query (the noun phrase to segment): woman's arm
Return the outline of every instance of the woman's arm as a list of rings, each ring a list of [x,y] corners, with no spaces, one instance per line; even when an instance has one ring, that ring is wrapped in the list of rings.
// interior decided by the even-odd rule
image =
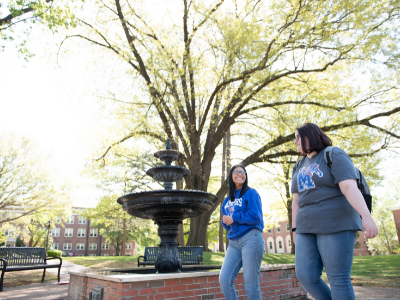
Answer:
[[[357,186],[357,181],[354,179],[347,179],[339,182],[339,186],[342,193],[346,198],[351,206],[361,215],[362,219],[362,226],[365,232],[365,236],[368,238],[374,238],[378,233],[378,229],[368,209],[364,199],[360,191]]]
[[[298,205],[298,193],[294,193],[293,195],[292,208],[292,228],[296,228],[296,223],[297,211],[299,206]],[[293,232],[293,243],[295,243],[296,234],[297,233]]]

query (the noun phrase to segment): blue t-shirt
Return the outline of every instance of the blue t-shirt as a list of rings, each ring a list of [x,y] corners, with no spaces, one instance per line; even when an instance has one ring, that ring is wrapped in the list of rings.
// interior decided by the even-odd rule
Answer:
[[[230,201],[229,195],[224,201],[221,208],[222,214],[225,215],[232,216],[233,222],[229,227],[221,221],[224,228],[229,231],[227,237],[232,240],[237,240],[243,236],[252,229],[256,228],[263,232],[264,227],[262,207],[261,199],[259,195],[256,190],[251,188],[240,198],[238,198],[240,194],[240,189],[235,192],[235,201]]]
[[[355,168],[351,159],[342,149],[335,147],[332,151],[332,164],[330,168],[326,162],[324,156],[324,149],[310,158],[306,156],[301,159],[293,169],[291,193],[298,193],[298,209],[296,219],[296,233],[333,233],[346,230],[362,230],[362,225],[361,218],[357,211],[351,206],[340,190],[338,183],[348,179],[358,179]]]

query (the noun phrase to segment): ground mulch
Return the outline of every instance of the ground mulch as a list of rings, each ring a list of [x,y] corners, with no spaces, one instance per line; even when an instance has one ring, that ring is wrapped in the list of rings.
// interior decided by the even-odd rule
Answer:
[[[3,283],[3,287],[10,287],[24,285],[39,283],[41,282],[41,279],[43,274],[43,270],[26,270],[28,271],[6,272],[4,275]],[[46,271],[45,279],[44,282],[57,280],[57,276],[50,273]]]

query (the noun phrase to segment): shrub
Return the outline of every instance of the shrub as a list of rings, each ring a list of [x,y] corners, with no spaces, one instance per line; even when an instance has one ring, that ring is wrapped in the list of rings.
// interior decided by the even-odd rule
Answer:
[[[50,257],[61,257],[62,255],[62,251],[58,250],[47,250],[47,256]]]

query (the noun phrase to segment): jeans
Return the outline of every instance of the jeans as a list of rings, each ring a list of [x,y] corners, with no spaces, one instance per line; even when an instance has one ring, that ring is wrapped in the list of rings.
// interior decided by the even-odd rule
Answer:
[[[238,300],[234,285],[234,281],[239,271],[243,267],[244,286],[249,300],[261,300],[261,295],[259,281],[259,276],[262,259],[265,251],[265,246],[261,231],[257,229],[252,229],[245,235],[237,240],[230,240],[228,249],[220,272],[219,281],[226,300]]]
[[[298,279],[305,289],[310,294],[317,300],[354,300],[355,296],[352,284],[350,278],[353,258],[355,237],[357,231],[352,230],[350,231],[345,231],[329,234],[304,234],[300,233],[296,234],[296,251],[295,258],[296,274]],[[320,277],[324,266],[330,284],[330,288]]]

